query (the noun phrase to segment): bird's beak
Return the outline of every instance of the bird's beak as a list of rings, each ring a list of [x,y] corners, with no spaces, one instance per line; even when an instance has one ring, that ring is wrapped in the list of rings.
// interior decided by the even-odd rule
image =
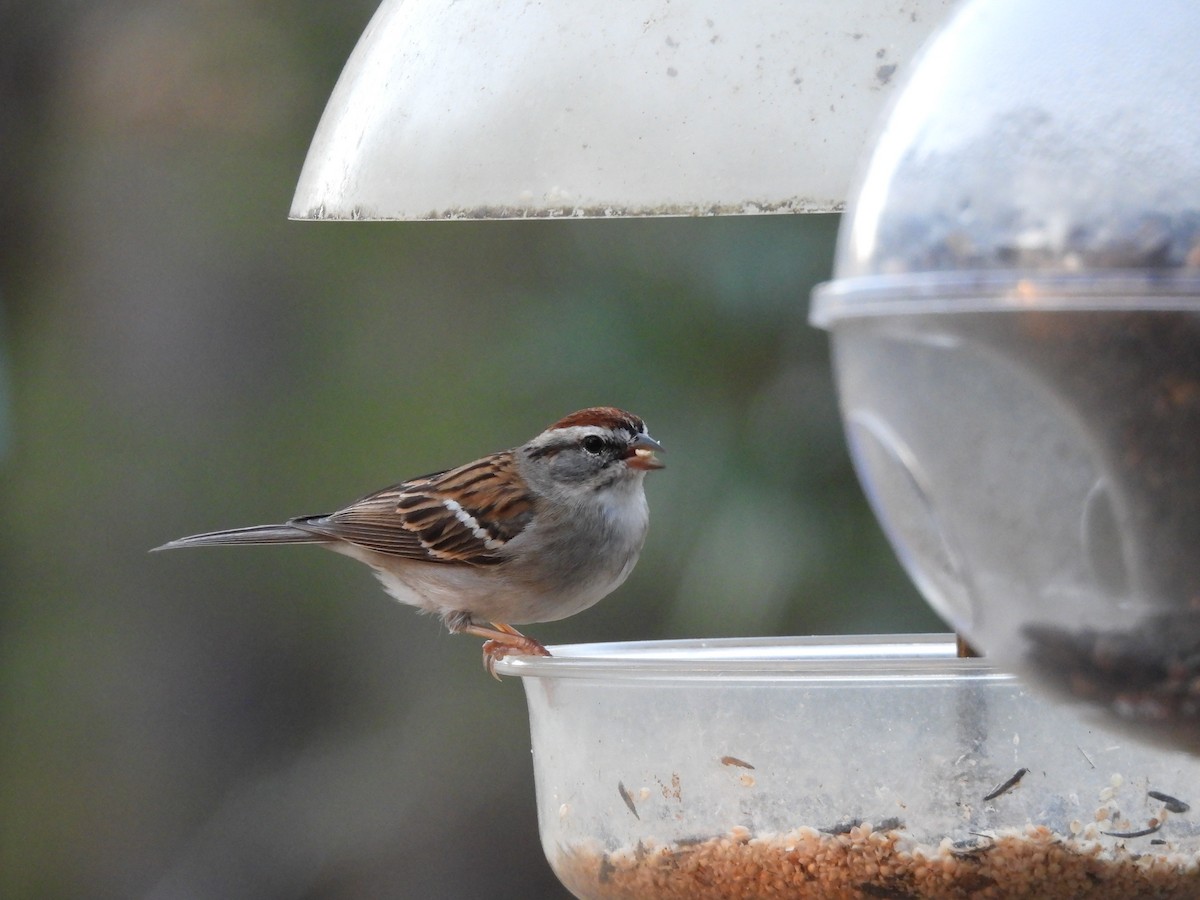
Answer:
[[[647,435],[642,434],[637,436],[630,445],[625,457],[627,465],[634,469],[648,470],[661,469],[666,465],[654,455],[655,451],[665,452],[662,446]]]

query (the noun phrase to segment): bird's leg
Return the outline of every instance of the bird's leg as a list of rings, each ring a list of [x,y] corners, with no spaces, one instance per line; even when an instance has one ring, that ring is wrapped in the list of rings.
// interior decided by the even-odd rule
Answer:
[[[549,651],[537,640],[524,635],[511,626],[503,623],[491,623],[492,628],[472,624],[466,631],[477,636],[488,638],[482,648],[484,669],[494,678],[499,679],[495,672],[495,665],[497,661],[512,653],[536,656],[550,656]]]
[[[499,681],[495,671],[495,663],[506,656],[514,653],[536,656],[550,656],[549,651],[538,641],[522,634],[510,625],[495,622],[485,625],[475,622],[469,614],[458,612],[446,618],[447,627],[454,633],[464,633],[486,638],[483,648],[483,664],[486,671]]]

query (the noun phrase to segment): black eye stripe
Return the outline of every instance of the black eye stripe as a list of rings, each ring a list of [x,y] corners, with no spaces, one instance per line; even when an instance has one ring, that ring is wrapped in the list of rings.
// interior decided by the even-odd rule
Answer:
[[[529,460],[555,456],[564,450],[581,449],[590,454],[596,456],[611,454],[615,457],[622,456],[631,442],[637,438],[640,433],[632,431],[627,427],[623,427],[614,432],[603,434],[592,433],[581,435],[555,435],[551,440],[528,447],[523,451]]]

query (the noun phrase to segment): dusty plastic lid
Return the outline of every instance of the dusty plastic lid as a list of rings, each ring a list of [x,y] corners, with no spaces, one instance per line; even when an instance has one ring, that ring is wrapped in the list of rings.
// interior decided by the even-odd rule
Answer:
[[[552,657],[513,656],[498,661],[495,671],[505,675],[548,678],[590,678],[600,680],[727,680],[768,681],[791,680],[848,681],[941,680],[968,677],[1011,678],[981,659],[958,659],[953,635],[917,634],[913,635],[873,635],[657,641],[580,644],[549,647]]]
[[[892,279],[893,299],[938,297],[938,303],[981,306],[983,291],[1002,307],[1020,305],[1037,279],[1052,275],[1049,287],[1065,289],[1074,305],[1091,291],[1110,305],[1119,292],[1183,296],[1200,276],[1200,58],[1194,43],[1200,31],[1200,5],[1191,0],[1165,0],[1152,10],[1126,0],[1097,0],[1083,8],[1074,0],[971,0],[956,11],[918,56],[895,96],[857,187],[851,190],[838,248],[834,277],[848,283],[826,296],[813,319],[822,325],[857,302],[875,305],[889,296],[880,284],[858,279]],[[921,282],[920,273],[1006,273],[1005,278]],[[1108,277],[1125,283],[1118,289],[1097,286]],[[1164,291],[1154,279],[1176,278]],[[1154,273],[1138,284],[1130,273]],[[1039,288],[1032,293],[1047,298],[1051,290]],[[1060,277],[1084,276],[1076,285]]]
[[[298,219],[471,219],[840,211],[871,129],[901,72],[951,4],[949,0],[839,0],[686,0],[623,0],[619,3],[548,2],[519,4],[510,0],[383,0],[342,72],[312,142],[292,203],[291,216]]]

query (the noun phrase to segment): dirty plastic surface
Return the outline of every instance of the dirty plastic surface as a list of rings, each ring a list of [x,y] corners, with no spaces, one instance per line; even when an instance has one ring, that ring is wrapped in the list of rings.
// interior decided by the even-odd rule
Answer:
[[[842,413],[860,479],[899,556],[933,608],[990,658],[1129,728],[1129,733],[1200,751],[1200,399],[1200,139],[1200,60],[1192,41],[1200,29],[1200,5],[1164,2],[1151,17],[1118,0],[1091,3],[1086,16],[1068,0],[978,0],[964,5],[925,49],[898,95],[843,222],[834,280],[815,291],[811,321],[831,330]]]
[[[517,3],[499,0],[384,0],[349,59],[317,129],[293,201],[291,216],[302,219],[423,219],[651,215],[827,211],[840,209],[871,128],[900,72],[951,4],[946,0],[746,1],[733,6],[714,0],[625,0],[617,4],[569,2]]]

